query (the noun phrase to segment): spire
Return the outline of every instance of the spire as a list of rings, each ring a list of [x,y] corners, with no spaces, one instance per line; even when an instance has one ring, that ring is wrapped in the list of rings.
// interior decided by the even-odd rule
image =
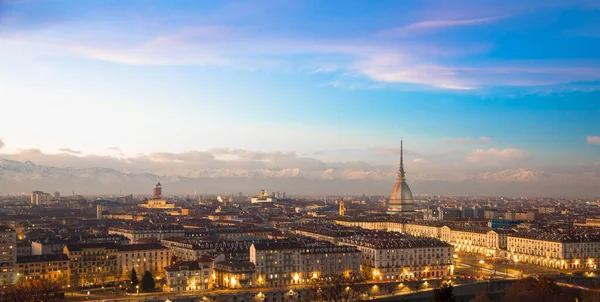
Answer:
[[[398,179],[401,180],[405,180],[406,178],[406,176],[403,163],[403,141],[401,137],[400,159],[400,164],[398,174]]]

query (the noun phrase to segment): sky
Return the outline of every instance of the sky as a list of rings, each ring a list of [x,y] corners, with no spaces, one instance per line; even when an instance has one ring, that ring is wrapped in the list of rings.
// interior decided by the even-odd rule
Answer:
[[[146,172],[167,176],[219,178],[278,171],[277,177],[288,177],[292,191],[294,177],[343,181],[361,179],[383,183],[382,188],[392,187],[396,176],[400,137],[405,141],[408,177],[421,192],[477,194],[480,181],[486,183],[486,194],[511,195],[510,187],[530,187],[526,194],[544,194],[548,188],[568,188],[569,193],[556,189],[555,195],[600,196],[600,1],[559,0],[499,1],[302,1],[298,0],[228,1],[120,1],[0,0],[0,158],[59,168],[108,168],[129,172]],[[383,193],[381,188],[365,182],[362,192]],[[353,192],[357,185],[349,183],[335,190]],[[6,182],[0,192],[13,192]]]

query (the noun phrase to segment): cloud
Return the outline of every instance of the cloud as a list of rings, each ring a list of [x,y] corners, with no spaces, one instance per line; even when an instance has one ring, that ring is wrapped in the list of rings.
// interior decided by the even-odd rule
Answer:
[[[1,138],[0,140],[0,149],[2,149],[5,145],[5,144]]]
[[[459,76],[457,71],[447,66],[416,62],[411,58],[397,54],[384,54],[374,56],[364,61],[354,64],[353,69],[377,82],[394,83],[403,83],[423,85],[446,89],[457,90],[470,90],[475,88],[474,83]]]
[[[587,143],[590,144],[600,144],[600,136],[587,136]]]
[[[61,151],[59,152],[74,154],[81,154],[82,152],[66,148],[63,148],[58,150]]]
[[[457,145],[461,145],[480,144],[486,144],[491,142],[492,140],[491,138],[482,136],[477,139],[467,138],[447,138],[441,141]]]
[[[414,23],[410,24],[397,28],[380,32],[379,35],[384,36],[403,34],[418,31],[436,29],[454,27],[464,26],[475,25],[494,22],[504,18],[499,16],[493,17],[487,17],[475,18],[459,19],[437,20],[427,20]]]
[[[531,155],[527,152],[516,148],[508,148],[504,149],[494,148],[488,149],[478,149],[473,151],[468,154],[466,160],[470,162],[495,165],[514,162],[527,158]]]
[[[570,61],[556,62],[533,61],[523,62],[499,61],[492,59],[460,60],[465,54],[482,53],[492,46],[469,40],[456,41],[460,46],[446,41],[421,39],[391,40],[373,37],[373,32],[332,38],[318,35],[308,38],[300,34],[281,35],[264,31],[260,24],[232,25],[231,18],[222,16],[209,18],[210,22],[200,24],[197,20],[189,20],[166,27],[154,27],[155,19],[142,14],[133,19],[126,18],[130,12],[119,12],[121,17],[114,27],[132,29],[125,31],[87,25],[93,23],[71,18],[65,24],[58,22],[44,23],[44,30],[25,30],[4,25],[2,43],[6,48],[19,54],[30,53],[44,57],[65,54],[130,65],[206,65],[245,70],[270,70],[306,72],[319,77],[332,76],[322,82],[331,86],[346,89],[369,89],[401,85],[424,89],[472,90],[508,86],[545,86],[595,81],[600,81],[600,67],[583,67]],[[476,2],[462,5],[460,11],[450,6],[425,19],[387,32],[410,31],[469,26],[490,23],[544,6],[543,2],[482,5]],[[22,12],[21,18],[34,22],[26,13]],[[276,11],[272,4],[267,9]],[[455,13],[444,14],[448,9]]]

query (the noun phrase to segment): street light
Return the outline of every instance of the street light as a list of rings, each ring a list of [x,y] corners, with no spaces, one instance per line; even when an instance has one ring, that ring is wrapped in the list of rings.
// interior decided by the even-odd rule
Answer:
[[[136,285],[137,296],[138,295],[139,297],[139,285]]]

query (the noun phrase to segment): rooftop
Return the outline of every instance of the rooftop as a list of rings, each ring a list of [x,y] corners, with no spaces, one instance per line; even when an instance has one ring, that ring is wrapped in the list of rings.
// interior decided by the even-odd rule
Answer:
[[[65,254],[48,254],[44,255],[39,255],[21,256],[17,257],[17,263],[28,263],[45,262],[64,261],[68,261],[69,259],[67,255]]]

